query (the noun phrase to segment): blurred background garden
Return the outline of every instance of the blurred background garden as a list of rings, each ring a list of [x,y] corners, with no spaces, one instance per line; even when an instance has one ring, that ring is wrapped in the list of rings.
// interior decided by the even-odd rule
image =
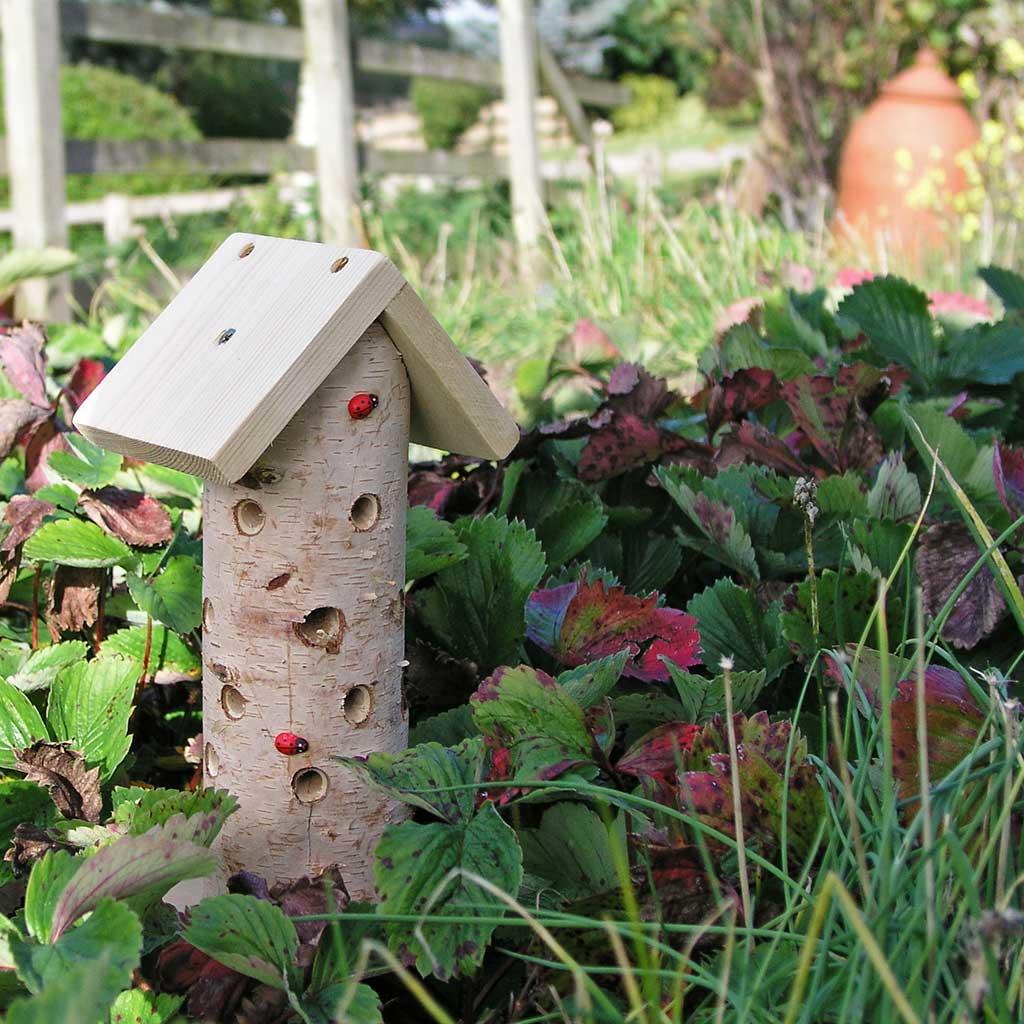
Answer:
[[[386,252],[421,291],[461,347],[490,366],[498,392],[527,420],[579,403],[579,373],[572,388],[551,387],[552,378],[588,357],[586,320],[599,327],[604,359],[614,350],[686,385],[701,350],[729,318],[748,316],[757,296],[816,286],[837,289],[867,272],[904,271],[931,294],[981,297],[975,269],[985,264],[1019,267],[1020,175],[1024,154],[1024,9],[1012,0],[823,0],[538,0],[531,9],[542,50],[535,120],[545,207],[535,254],[517,251],[507,177],[508,135],[500,81],[487,85],[408,73],[372,56],[376,42],[497,67],[501,56],[498,7],[478,0],[353,0],[349,5],[360,160],[357,242]],[[316,125],[304,124],[300,61],[218,51],[134,41],[124,2],[61,3],[60,118],[70,148],[86,140],[160,140],[133,172],[83,173],[69,147],[66,184],[73,323],[50,331],[57,358],[116,357],[232,229],[314,239],[322,236],[315,177],[288,164],[287,142],[315,144]],[[925,44],[954,80],[979,134],[956,158],[962,178],[953,188],[944,170],[915,163],[896,139],[884,173],[902,184],[907,207],[942,221],[942,243],[907,250],[883,230],[836,237],[841,148],[853,125],[895,75],[912,66]],[[210,38],[240,21],[299,31],[303,6],[296,0],[137,0],[132,6],[165,14],[217,16]],[[566,73],[596,84],[580,92],[581,128],[545,76],[545,53]],[[193,160],[197,144],[249,140],[229,159]],[[101,8],[114,10],[125,26],[111,34]],[[205,198],[145,205],[136,196]],[[4,180],[0,207],[11,198]]]

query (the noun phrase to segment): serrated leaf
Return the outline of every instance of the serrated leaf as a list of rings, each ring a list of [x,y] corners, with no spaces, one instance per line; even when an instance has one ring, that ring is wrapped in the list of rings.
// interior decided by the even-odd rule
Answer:
[[[467,555],[467,547],[458,540],[451,525],[438,517],[432,509],[426,506],[411,506],[407,511],[406,532],[406,581],[411,582],[423,578],[462,561]]]
[[[219,832],[224,822],[238,807],[238,801],[225,790],[207,789],[187,791],[117,787],[113,792],[114,822],[133,835],[141,835],[163,825],[163,834],[172,839],[186,840],[208,848]]]
[[[0,767],[13,768],[16,759],[14,751],[30,746],[36,739],[49,739],[49,733],[38,711],[27,696],[6,680],[0,680]]]
[[[660,658],[664,655],[685,666],[698,665],[700,640],[695,619],[679,610],[658,606],[658,594],[643,598],[629,595],[620,587],[606,588],[602,581],[590,582],[581,581],[534,592],[527,603],[527,634],[530,640],[563,665],[575,667],[627,649],[630,656],[622,672],[628,677],[647,681],[668,679]]]
[[[133,575],[127,576],[127,584],[132,597],[141,610],[147,612],[156,621],[179,633],[186,633],[199,628],[201,621],[202,591],[202,576],[199,567],[192,558],[185,556],[174,556],[168,560],[162,572],[152,581]]]
[[[165,993],[157,994],[139,989],[132,989],[120,993],[111,1007],[108,1024],[168,1024],[176,1017],[183,998]]]
[[[525,632],[525,607],[527,599],[545,571],[544,551],[533,533],[521,523],[489,515],[479,519],[464,517],[454,524],[455,538],[467,548],[468,558],[438,573],[418,606],[420,616],[450,654],[473,661],[483,671],[518,660]]]
[[[715,671],[724,656],[732,658],[735,671],[766,671],[766,682],[771,682],[792,658],[783,639],[775,605],[762,610],[752,593],[728,579],[721,579],[692,598],[686,610],[697,619],[701,639],[703,663]]]
[[[476,723],[481,732],[509,749],[515,782],[552,779],[569,771],[591,778],[597,775],[597,767],[593,762],[594,741],[589,731],[583,710],[557,682],[545,673],[526,666],[515,668],[501,668],[482,684],[470,699]]]
[[[170,541],[173,535],[171,519],[166,509],[156,498],[141,492],[108,486],[96,490],[83,492],[78,500],[84,514],[105,532],[130,544],[145,547],[150,547]]]
[[[120,454],[103,450],[82,436],[77,434],[72,436],[71,443],[76,454],[64,451],[53,452],[49,458],[49,466],[63,478],[81,487],[93,489],[106,486],[112,482],[121,469],[123,458]]]
[[[485,753],[482,737],[471,737],[451,749],[432,742],[413,747],[399,754],[375,753],[359,758],[336,758],[359,776],[393,797],[412,806],[420,807],[450,823],[455,823],[472,816],[478,792],[471,787],[479,783],[483,776]]]
[[[33,652],[16,673],[9,678],[9,682],[23,692],[30,692],[46,688],[52,684],[60,671],[85,658],[88,648],[83,641],[67,641],[40,648]]]
[[[645,594],[664,591],[681,566],[683,552],[680,546],[673,538],[648,530],[632,529],[622,534],[622,568],[620,581],[630,593]]]
[[[65,971],[60,981],[48,986],[40,995],[16,1000],[10,1005],[6,1018],[7,1024],[86,1024],[95,1024],[106,1017],[113,1000],[121,988],[121,973],[113,963],[110,954],[103,954],[89,964],[77,964]]]
[[[246,976],[277,989],[296,992],[301,991],[301,977],[296,964],[298,937],[291,921],[276,905],[249,895],[229,894],[203,900],[192,909],[189,923],[183,932],[187,941],[220,963]]]
[[[68,970],[81,963],[90,964],[104,956],[109,960],[111,968],[119,973],[121,980],[118,989],[130,985],[132,973],[139,964],[142,945],[142,926],[136,914],[124,905],[110,899],[104,899],[97,904],[86,920],[76,925],[51,944],[21,943],[13,947],[19,976],[32,992],[39,993],[51,984],[59,984]]]
[[[566,691],[584,710],[597,704],[612,692],[622,675],[629,655],[629,650],[623,650],[618,653],[576,667],[559,674],[557,681]]]
[[[923,404],[915,404],[903,410],[904,420],[917,423],[926,444],[936,451],[940,458],[956,479],[966,479],[978,454],[978,447],[960,424],[937,409]],[[907,432],[930,473],[933,460],[927,448],[922,445],[920,434],[912,428]]]
[[[596,497],[571,500],[551,511],[535,524],[536,535],[543,547],[549,567],[553,568],[564,564],[580,553],[600,535],[608,521],[603,505]]]
[[[196,678],[201,674],[200,660],[182,638],[172,631],[158,624],[153,626],[150,655],[150,674],[156,674],[159,682],[161,673]],[[108,636],[101,646],[101,656],[120,654],[142,663],[146,646],[147,627],[133,627],[120,630]]]
[[[411,727],[409,737],[409,745],[414,746],[429,742],[436,742],[446,747],[453,747],[465,739],[478,734],[469,705],[464,704],[421,720]]]
[[[103,898],[123,899],[130,897],[137,904],[158,898],[180,881],[209,874],[217,867],[217,858],[207,850],[192,843],[169,839],[157,829],[142,836],[128,836],[100,849],[83,863],[62,892],[53,912],[52,937],[56,939]]]
[[[916,387],[926,391],[939,377],[940,347],[936,340],[933,322],[929,312],[929,297],[915,286],[900,278],[884,276],[859,284],[839,305],[837,315],[842,319],[852,322],[866,335],[869,343],[883,358],[910,370]]]
[[[489,802],[470,821],[458,824],[406,822],[388,827],[377,847],[374,866],[375,885],[381,898],[380,914],[412,914],[436,917],[495,918],[504,916],[506,905],[461,872],[483,877],[507,894],[517,895],[522,876],[522,855],[514,833]],[[492,923],[438,922],[424,921],[418,926],[396,922],[385,924],[389,946],[396,955],[413,957],[421,974],[433,973],[442,979],[469,974],[480,964],[496,925]]]
[[[75,518],[67,518],[44,524],[25,544],[23,550],[24,557],[32,561],[42,562],[51,561],[60,564],[88,568],[121,566],[130,567],[137,558],[129,547],[120,540],[105,533],[94,523]]]
[[[329,986],[313,994],[309,993],[302,999],[303,1008],[316,1024],[383,1024],[383,1017],[381,999],[375,990],[365,983],[354,984],[350,981]]]
[[[684,721],[702,723],[717,714],[724,714],[727,708],[726,699],[725,676],[719,675],[710,680],[684,671],[670,662],[666,662],[680,702],[684,710]],[[756,671],[732,671],[731,676],[732,697],[734,713],[750,711],[765,686],[766,674],[763,669]]]
[[[54,909],[66,885],[82,865],[83,861],[62,850],[48,852],[32,866],[26,890],[24,912],[25,925],[30,935],[43,944],[50,941]]]
[[[1024,277],[1008,269],[995,266],[987,266],[979,269],[978,274],[1000,300],[1007,311],[1024,310]]]
[[[891,452],[880,464],[877,475],[867,498],[867,511],[873,517],[899,521],[917,516],[921,509],[922,499],[920,484],[916,476],[907,469],[902,452]]]
[[[101,766],[104,777],[109,777],[127,754],[132,740],[127,733],[139,671],[139,663],[127,658],[111,656],[72,665],[61,672],[51,687],[47,711],[47,717],[55,738],[71,742],[89,764]]]

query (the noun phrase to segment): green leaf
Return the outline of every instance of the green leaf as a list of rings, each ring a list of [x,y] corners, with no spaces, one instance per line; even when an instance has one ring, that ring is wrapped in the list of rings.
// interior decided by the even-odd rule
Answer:
[[[33,993],[38,993],[48,986],[59,982],[69,969],[80,963],[92,963],[104,955],[121,977],[118,989],[130,985],[132,972],[139,964],[142,945],[142,926],[137,915],[126,906],[111,899],[104,899],[97,904],[87,919],[66,932],[55,943],[40,945],[28,942],[13,944],[13,949],[19,977]]]
[[[321,990],[311,997],[308,992],[302,1001],[303,1008],[315,1024],[334,1024],[337,1020],[344,1024],[382,1024],[383,1018],[380,996],[368,984],[337,983]]]
[[[200,659],[179,635],[158,624],[153,626],[152,632],[150,658],[150,672],[166,671],[197,678],[201,675]],[[120,654],[141,663],[144,657],[147,629],[143,626],[119,630],[111,635],[101,644],[100,655]]]
[[[26,822],[33,822],[44,817],[44,813],[52,808],[52,803],[45,789],[36,783],[20,780],[10,779],[0,782],[0,849],[7,849],[17,825]]]
[[[74,435],[71,442],[79,457],[64,451],[53,452],[49,458],[49,466],[66,480],[86,489],[99,489],[110,484],[121,469],[123,458],[120,454],[106,451],[93,444],[81,435]]]
[[[594,810],[584,804],[570,801],[561,801],[545,810],[539,828],[524,828],[519,833],[525,870],[554,884],[562,896],[573,899],[613,890],[618,886],[614,853],[617,844],[622,856],[626,857],[626,837],[622,817],[617,817],[609,828]]]
[[[859,285],[839,304],[837,313],[840,318],[852,322],[866,335],[871,346],[885,359],[910,369],[915,387],[926,391],[940,376],[940,346],[936,338],[934,323],[929,312],[928,296],[917,287],[900,278],[885,275]]]
[[[70,250],[54,247],[39,249],[14,249],[0,257],[0,293],[7,295],[14,286],[22,281],[39,277],[48,277],[64,272],[77,264],[79,258]]]
[[[644,529],[631,529],[621,535],[622,547],[622,561],[620,581],[630,594],[647,594],[663,591],[678,571],[682,562],[683,550],[674,538]]]
[[[200,568],[192,558],[187,556],[174,556],[169,559],[160,575],[152,581],[132,574],[127,577],[127,584],[132,597],[140,609],[148,613],[156,621],[163,624],[178,633],[187,633],[199,628],[201,621],[202,591],[202,578]]]
[[[955,382],[975,382],[988,385],[1010,384],[1016,376],[1024,370],[1024,327],[1017,323],[1003,321],[995,324],[982,323],[976,324],[959,334],[951,345],[951,349],[944,368],[944,376]]]
[[[84,862],[65,851],[50,851],[33,864],[26,891],[24,912],[25,924],[30,935],[40,942],[46,942],[50,940],[54,909],[66,886]]]
[[[493,737],[510,751],[514,781],[532,781],[554,778],[570,770],[586,779],[596,777],[597,767],[593,760],[594,742],[588,730],[583,710],[565,689],[547,675],[527,666],[500,669],[481,685],[471,699],[475,722],[484,735]]]
[[[689,723],[703,723],[717,714],[725,714],[727,708],[726,699],[725,676],[720,674],[711,680],[686,672],[666,659],[665,664],[675,685],[679,700],[684,710],[682,721]],[[750,710],[765,686],[766,674],[763,669],[758,671],[732,671],[731,678],[733,708],[734,714]]]
[[[0,767],[13,768],[15,761],[13,750],[19,750],[31,745],[36,739],[50,739],[48,731],[38,711],[27,696],[6,680],[0,680]]]
[[[833,474],[818,483],[815,495],[821,513],[826,516],[844,519],[849,519],[866,512],[866,500],[863,483],[857,472],[849,471],[843,474]]]
[[[450,823],[456,823],[472,816],[478,791],[470,787],[479,784],[483,774],[486,754],[482,737],[472,737],[451,748],[442,747],[439,743],[430,742],[414,747],[399,754],[375,753],[359,758],[336,758],[354,772],[384,792],[412,806],[420,807]]]
[[[736,671],[766,671],[766,682],[771,682],[792,658],[782,637],[776,604],[762,609],[751,592],[726,579],[721,579],[692,598],[687,606],[688,613],[696,617],[702,643],[702,662],[715,671],[723,657],[731,657]]]
[[[535,525],[536,534],[546,554],[548,566],[553,568],[564,564],[580,553],[602,533],[608,521],[602,502],[595,496],[568,501],[545,516]]]
[[[104,777],[109,777],[127,754],[131,744],[128,728],[139,671],[138,663],[129,658],[110,656],[71,665],[62,671],[50,689],[47,717],[55,739],[69,741],[85,757],[87,764],[100,766]]]
[[[1024,310],[1024,277],[1008,269],[992,266],[987,266],[979,269],[978,274],[1000,300],[1007,311]]]
[[[106,1018],[113,1000],[122,987],[121,973],[115,965],[111,955],[105,953],[90,963],[77,964],[65,971],[59,980],[47,986],[42,993],[34,997],[19,999],[11,1004],[6,1017],[6,1024],[94,1024]]]
[[[483,672],[518,660],[525,633],[525,606],[527,598],[540,581],[545,565],[543,549],[532,532],[521,523],[489,515],[482,518],[463,517],[454,524],[455,537],[467,548],[468,558],[439,572],[418,606],[420,616],[448,653],[474,661]]]
[[[436,742],[447,747],[454,746],[469,737],[480,734],[472,717],[472,711],[467,703],[421,720],[411,727],[409,737],[409,745],[414,746],[429,742]]]
[[[902,452],[892,452],[880,464],[875,481],[867,497],[867,510],[872,517],[895,520],[909,519],[917,516],[921,509],[922,499],[920,484],[916,476],[907,469]]]
[[[342,922],[329,922],[320,937],[309,983],[309,992],[315,993],[349,981],[356,972],[363,943],[368,940],[384,942],[384,925],[376,919],[373,905],[365,903],[350,903],[345,909],[348,914],[363,913],[361,918],[350,918]],[[375,970],[385,974],[387,968],[382,965]]]
[[[34,492],[33,497],[41,501],[46,501],[69,512],[75,512],[78,502],[78,493],[68,485],[60,483],[56,483],[45,486]]]
[[[32,653],[16,672],[9,678],[9,682],[23,692],[31,692],[49,687],[61,670],[85,658],[88,650],[87,644],[81,641],[67,641],[40,648]]]
[[[238,807],[237,800],[225,790],[207,789],[188,791],[116,787],[112,795],[114,810],[114,822],[131,835],[142,835],[159,826],[165,826],[162,833],[171,839],[186,840],[205,847],[210,846],[226,820]]]
[[[410,582],[423,578],[462,561],[467,555],[466,547],[457,538],[451,525],[438,517],[433,510],[425,506],[413,506],[408,509],[406,528],[406,581]]]
[[[557,677],[557,681],[581,708],[586,709],[600,702],[613,690],[621,677],[630,653],[627,648],[619,652],[565,671]]]
[[[122,566],[130,567],[137,557],[124,542],[106,533],[92,522],[76,518],[66,518],[44,524],[24,545],[23,554],[29,561],[48,562],[85,568]]]
[[[513,897],[517,894],[522,877],[522,855],[514,832],[489,802],[469,821],[458,824],[406,822],[388,827],[377,847],[374,866],[375,885],[381,898],[380,914],[414,914],[426,917],[493,918],[504,916],[506,905],[465,875],[478,875]],[[481,963],[495,925],[491,923],[449,923],[427,919],[418,925],[390,921],[385,925],[390,949],[398,955],[410,954],[422,974],[432,973],[442,979],[468,974]]]
[[[921,434],[910,425],[909,435],[929,472],[931,472],[933,460],[925,445],[920,442],[922,434],[927,445],[934,449],[956,479],[965,479],[971,470],[978,453],[977,445],[959,423],[933,406],[917,403],[903,409],[904,421],[909,424],[916,422]]]
[[[168,1024],[177,1017],[183,998],[164,993],[157,994],[139,989],[131,989],[121,993],[111,1007],[108,1024]]]
[[[225,966],[274,988],[295,992],[301,991],[301,975],[296,964],[298,937],[291,921],[276,905],[249,895],[229,894],[203,900],[191,910],[190,922],[183,932],[188,942]]]
[[[217,866],[217,858],[207,850],[192,843],[168,838],[159,828],[141,836],[128,836],[101,848],[84,862],[62,892],[53,912],[52,935],[57,938],[78,919],[104,898],[122,899],[131,897],[136,906],[163,896],[173,886],[186,878],[201,877],[211,873]]]

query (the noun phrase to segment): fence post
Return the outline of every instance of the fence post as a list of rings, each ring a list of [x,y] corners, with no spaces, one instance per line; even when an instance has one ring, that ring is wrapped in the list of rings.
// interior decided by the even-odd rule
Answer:
[[[0,0],[6,128],[6,153],[11,192],[14,246],[22,249],[67,248],[69,239],[65,215],[65,162],[59,88],[60,46],[58,0]],[[16,306],[18,315],[41,320],[60,320],[69,318],[67,274],[55,278],[26,281],[19,289]]]
[[[358,221],[358,170],[355,109],[351,53],[348,24],[347,0],[301,0],[308,70],[315,98],[316,128],[316,156],[320,211],[323,240],[337,244],[350,245],[359,243],[361,234]]]
[[[535,269],[544,212],[536,125],[537,75],[535,33],[530,10],[530,0],[499,0],[500,15],[502,79],[507,116],[510,184],[514,231],[523,271],[529,276]]]

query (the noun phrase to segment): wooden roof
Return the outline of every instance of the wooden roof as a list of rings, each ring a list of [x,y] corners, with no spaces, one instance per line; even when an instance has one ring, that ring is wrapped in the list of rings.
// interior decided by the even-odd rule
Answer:
[[[404,358],[412,390],[411,441],[483,459],[505,457],[519,438],[517,426],[392,263],[380,253],[249,234],[232,234],[177,295],[78,410],[74,424],[86,437],[104,448],[222,482],[233,482],[244,475],[374,320],[380,320]]]

